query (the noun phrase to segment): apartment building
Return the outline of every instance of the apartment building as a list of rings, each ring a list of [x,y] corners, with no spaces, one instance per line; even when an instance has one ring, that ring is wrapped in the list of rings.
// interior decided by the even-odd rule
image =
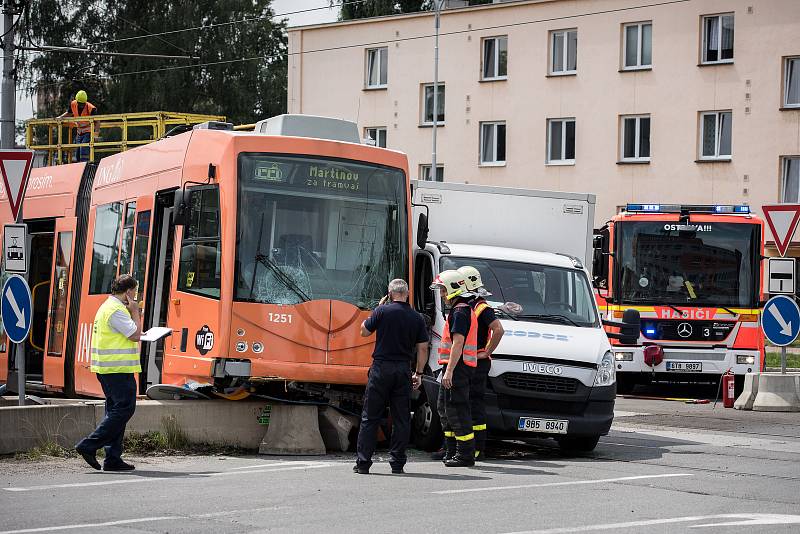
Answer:
[[[437,172],[431,171],[434,57],[434,18],[431,12],[289,28],[288,112],[334,116],[357,121],[363,133],[377,144],[407,152],[413,177],[479,184],[589,192],[598,195],[598,227],[627,202],[691,203],[749,203],[757,213],[762,204],[800,201],[800,0],[529,0],[443,10],[441,17],[437,128]]]

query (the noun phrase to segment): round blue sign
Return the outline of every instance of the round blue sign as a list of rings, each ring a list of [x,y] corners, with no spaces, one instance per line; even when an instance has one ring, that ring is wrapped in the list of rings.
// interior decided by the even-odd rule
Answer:
[[[768,340],[777,346],[786,346],[793,342],[797,337],[800,332],[800,309],[794,299],[784,295],[780,295],[772,298],[767,302],[763,310],[761,322],[763,331]]]
[[[3,325],[10,341],[16,343],[20,343],[26,339],[31,328],[32,306],[30,289],[25,279],[17,275],[10,275],[2,289],[2,296],[0,308],[0,313],[2,313]]]

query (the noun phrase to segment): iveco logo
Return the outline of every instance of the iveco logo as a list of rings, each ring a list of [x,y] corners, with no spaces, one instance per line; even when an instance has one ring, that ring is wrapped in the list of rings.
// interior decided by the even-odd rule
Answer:
[[[547,374],[559,376],[562,375],[563,371],[562,367],[557,365],[544,364],[540,363],[535,363],[523,362],[522,367],[524,372],[542,374]]]
[[[692,326],[688,323],[679,323],[677,330],[678,335],[683,338],[689,338],[692,334]]]

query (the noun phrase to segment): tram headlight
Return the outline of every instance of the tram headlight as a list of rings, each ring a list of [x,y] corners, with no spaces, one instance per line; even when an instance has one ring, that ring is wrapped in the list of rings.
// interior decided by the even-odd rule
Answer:
[[[614,365],[615,358],[613,353],[611,351],[607,351],[602,358],[596,375],[595,382],[595,386],[609,386],[615,383],[616,379],[616,371]]]

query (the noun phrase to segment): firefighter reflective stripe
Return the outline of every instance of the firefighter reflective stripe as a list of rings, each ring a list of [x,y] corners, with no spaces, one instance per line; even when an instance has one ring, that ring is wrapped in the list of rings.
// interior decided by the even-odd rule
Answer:
[[[487,429],[487,425],[485,424],[481,424],[479,425],[473,425],[472,429],[474,430],[472,431],[483,431]]]
[[[489,308],[489,304],[481,297],[477,297],[471,304],[473,307],[474,312],[476,317],[480,317],[481,313]],[[478,348],[478,359],[483,359],[487,358],[491,359],[491,357],[486,354],[485,350],[492,336],[492,332],[490,329],[486,340],[486,345]]]
[[[477,317],[470,307],[470,327],[465,342],[462,353],[462,358],[465,364],[471,367],[477,367],[477,336],[478,324]],[[439,355],[438,364],[443,365],[448,363],[452,346],[452,342],[449,325],[449,318],[445,323],[438,351]],[[470,306],[462,303],[455,306],[457,307]]]
[[[90,103],[86,101],[80,114],[78,110],[78,102],[74,99],[70,104],[70,110],[73,117],[86,117],[90,116],[95,107]],[[76,133],[79,134],[89,133],[91,129],[91,124],[86,121],[75,122]]]
[[[456,441],[466,441],[473,440],[475,436],[474,437],[474,433],[470,433],[463,436],[455,436]]]
[[[478,318],[482,312],[487,308],[489,307],[488,303],[486,303],[483,299],[479,299],[478,303],[474,308],[475,313]]]
[[[455,433],[451,431],[444,431],[444,435],[446,438],[449,437],[455,437]]]
[[[128,312],[125,306],[116,298],[111,296],[100,307],[95,317],[91,342],[91,371],[100,374],[125,373],[141,373],[138,343],[129,339],[122,334],[111,328],[109,321],[112,315],[117,311]]]

